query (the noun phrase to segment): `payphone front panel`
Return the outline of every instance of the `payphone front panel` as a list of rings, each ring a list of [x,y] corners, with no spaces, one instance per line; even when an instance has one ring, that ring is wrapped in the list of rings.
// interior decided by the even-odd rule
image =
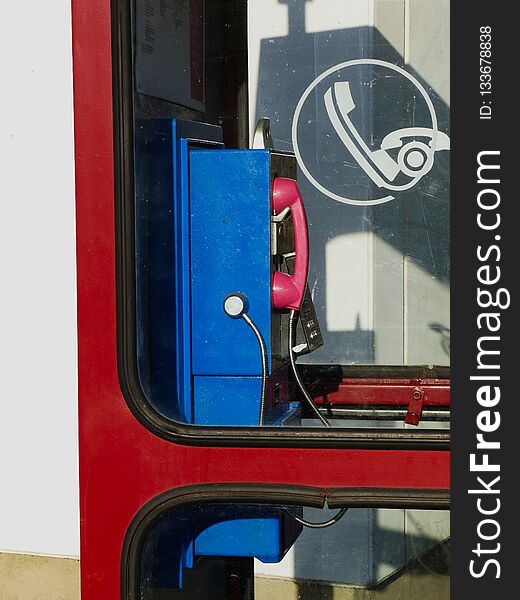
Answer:
[[[193,375],[261,376],[262,370],[257,341],[243,320],[230,318],[224,309],[226,298],[232,293],[240,293],[248,300],[248,313],[262,333],[266,344],[269,374],[273,369],[271,342],[271,261],[270,228],[271,218],[270,199],[269,150],[242,150],[198,151],[190,152],[190,196],[192,280],[192,323]]]
[[[294,157],[268,150],[191,150],[190,155],[190,216],[192,304],[192,360],[194,380],[194,414],[197,423],[231,425],[286,424],[299,418],[298,403],[288,403],[288,311],[275,306],[274,279],[284,266],[284,255],[295,255],[295,243],[292,226],[286,226],[292,215],[287,210],[285,217],[277,221],[273,201],[277,183],[283,174],[284,180],[295,181],[296,165]],[[230,313],[225,304],[238,297],[244,304],[250,324]],[[262,394],[263,377],[266,377],[264,400]],[[264,339],[263,347],[253,329]]]

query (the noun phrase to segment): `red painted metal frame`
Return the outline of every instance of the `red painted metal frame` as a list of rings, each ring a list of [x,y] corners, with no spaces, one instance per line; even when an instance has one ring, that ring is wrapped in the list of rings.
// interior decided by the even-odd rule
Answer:
[[[120,598],[120,558],[125,532],[134,515],[145,503],[166,490],[185,485],[218,482],[245,482],[307,485],[321,487],[397,487],[447,489],[449,485],[449,455],[448,451],[376,450],[206,448],[179,446],[158,438],[143,427],[132,415],[121,393],[118,378],[116,347],[116,287],[111,44],[111,15],[109,0],[73,0],[73,37],[77,227],[80,460],[80,489],[82,600],[116,600]]]
[[[315,395],[315,401],[319,404],[335,405],[364,406],[376,405],[381,406],[407,406],[412,398],[413,393],[419,389],[423,394],[423,407],[439,407],[446,408],[450,407],[450,381],[446,379],[414,379],[342,378],[336,389]]]

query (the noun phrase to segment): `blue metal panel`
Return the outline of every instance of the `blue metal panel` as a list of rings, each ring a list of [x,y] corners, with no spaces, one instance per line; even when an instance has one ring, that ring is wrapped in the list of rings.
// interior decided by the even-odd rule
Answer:
[[[221,128],[169,119],[139,121],[136,126],[136,261],[138,361],[141,384],[150,401],[164,416],[185,422],[192,422],[190,294],[189,175],[189,149],[211,143],[220,148]]]
[[[248,556],[255,557],[266,563],[278,562],[283,554],[281,545],[282,541],[279,518],[256,518],[254,519],[238,519],[213,525],[200,534],[195,540],[195,553],[199,556],[205,555],[216,556]]]
[[[199,425],[228,426],[252,426],[259,425],[260,400],[261,388],[261,377],[199,376],[195,376],[193,389],[194,397],[194,422]]]
[[[241,292],[247,296],[250,306],[249,315],[263,334],[270,355],[271,299],[270,206],[270,163],[269,152],[264,150],[202,150],[190,152],[192,297],[192,366],[194,375],[261,375],[261,357],[256,337],[244,321],[231,319],[223,312],[223,303],[226,296],[233,292]]]
[[[196,565],[196,559],[201,556],[233,556],[256,557],[265,562],[279,562],[293,544],[302,530],[302,526],[297,522],[281,507],[254,505],[235,505],[231,504],[180,509],[168,513],[151,529],[144,547],[141,565],[141,578],[149,587],[182,588],[186,569],[193,569]],[[294,506],[292,511],[302,517],[302,509]]]
[[[179,399],[183,410],[183,422],[192,423],[191,357],[190,332],[191,304],[190,300],[189,239],[189,158],[188,139],[177,136],[177,122],[173,120],[172,125],[176,142],[173,147],[172,168],[177,173],[176,182],[177,186],[176,190],[175,229],[177,237],[176,272],[176,295],[178,300],[176,314],[178,324],[177,343],[177,371],[179,375],[178,386]]]
[[[236,514],[234,518],[221,521],[210,526],[203,531],[195,538],[194,551],[196,556],[248,556],[255,557],[266,563],[274,563],[279,562],[294,543],[302,530],[302,526],[283,510],[259,506],[249,509],[242,507],[236,507],[234,511]],[[293,508],[295,513],[302,515],[302,508]]]

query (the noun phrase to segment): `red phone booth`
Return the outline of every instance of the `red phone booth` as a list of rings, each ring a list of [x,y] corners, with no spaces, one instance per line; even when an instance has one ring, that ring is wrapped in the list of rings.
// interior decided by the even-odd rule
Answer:
[[[312,288],[313,269],[328,269],[329,245],[320,264],[320,227],[333,230],[338,217],[327,217],[305,190],[309,183],[287,142],[276,148],[288,126],[273,105],[271,117],[272,138],[264,121],[250,145],[248,133],[252,99],[247,97],[252,48],[251,20],[256,4],[237,0],[176,2],[115,0],[73,0],[73,27],[77,225],[82,599],[87,600],[137,600],[150,577],[163,589],[190,589],[188,572],[199,569],[223,598],[252,598],[252,556],[274,564],[283,557],[307,522],[302,508],[447,508],[449,504],[449,430],[444,426],[449,418],[449,366],[426,367],[410,362],[381,364],[374,358],[321,358],[328,344],[353,348],[376,344],[359,323],[341,340]],[[286,204],[272,205],[272,193],[281,178],[298,183],[307,216],[310,246],[308,286],[310,302],[302,308],[302,297],[271,302],[273,280],[292,281],[303,273],[301,260],[308,243],[297,234],[304,214]],[[418,141],[406,150],[403,132],[396,146],[379,149],[397,165],[408,161],[397,177],[411,173],[423,185],[435,172],[416,174],[422,154],[442,156],[440,143]],[[289,9],[289,37],[276,39],[277,54],[263,53],[261,65],[294,48],[309,48],[301,10],[295,1]],[[396,218],[389,201],[373,219],[381,231],[405,217],[412,201],[395,195]],[[313,332],[314,320],[321,322],[315,333],[324,340],[314,348],[305,328]],[[430,334],[442,341],[447,328],[434,323]],[[285,96],[274,79],[272,98],[281,105]],[[343,269],[356,287],[356,268],[344,262]],[[392,300],[377,318],[391,320]],[[328,281],[326,295],[334,305],[334,282]],[[437,137],[433,129],[404,133]],[[213,597],[202,587],[190,597]],[[312,83],[303,63],[293,64]],[[366,76],[365,65],[349,82]],[[301,311],[299,322],[291,321],[295,307]],[[266,206],[255,221],[254,212],[264,201]],[[233,263],[239,254],[251,253],[245,261]],[[257,106],[270,96],[259,92]],[[388,68],[374,61],[370,70]],[[260,77],[259,90],[270,84]],[[333,160],[325,148],[323,161]]]

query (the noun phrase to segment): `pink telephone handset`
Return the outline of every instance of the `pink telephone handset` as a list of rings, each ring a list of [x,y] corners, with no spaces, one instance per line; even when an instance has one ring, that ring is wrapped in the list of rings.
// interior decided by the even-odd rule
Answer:
[[[273,210],[278,215],[289,207],[293,221],[295,245],[295,259],[293,276],[282,272],[275,272],[272,279],[272,304],[275,309],[284,310],[282,309],[300,310],[307,283],[309,250],[308,249],[308,233],[306,216],[301,195],[296,181],[288,178],[280,177],[274,179],[273,186]]]

